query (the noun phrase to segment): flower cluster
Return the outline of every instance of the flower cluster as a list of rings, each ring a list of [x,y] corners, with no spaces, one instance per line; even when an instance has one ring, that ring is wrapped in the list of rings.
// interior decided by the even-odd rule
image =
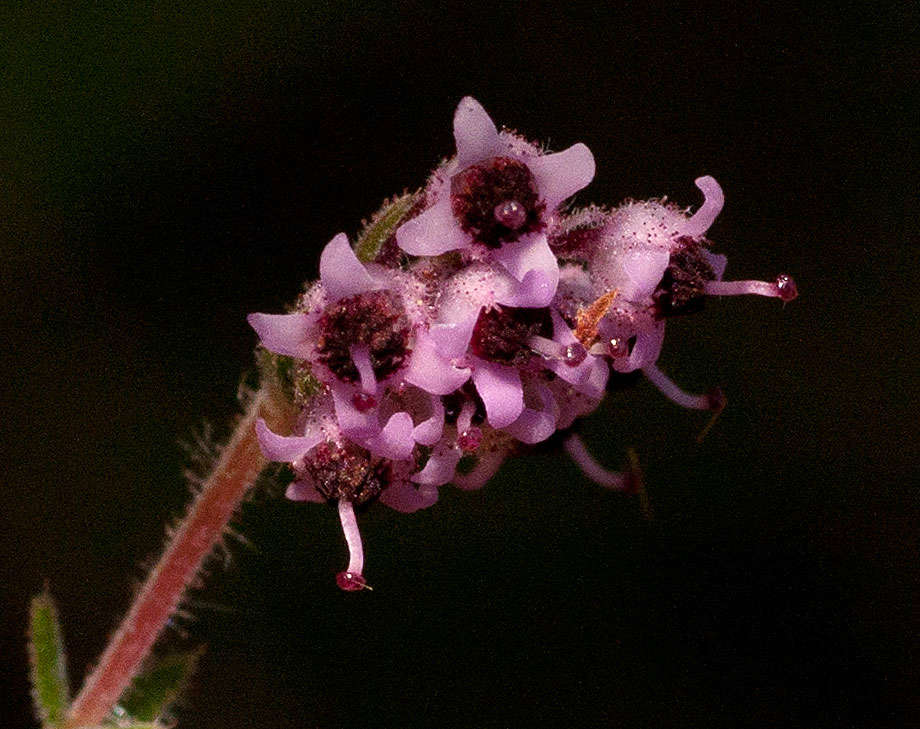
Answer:
[[[453,118],[457,154],[434,171],[423,192],[383,212],[385,237],[362,261],[342,233],[333,238],[321,253],[319,281],[307,287],[291,314],[251,314],[249,320],[267,351],[291,359],[297,372],[299,415],[293,435],[278,435],[259,421],[258,439],[266,458],[290,464],[295,476],[287,492],[289,499],[336,503],[352,559],[336,581],[346,591],[364,588],[363,553],[354,510],[376,500],[406,513],[431,506],[445,483],[472,490],[485,484],[506,458],[524,445],[542,442],[598,407],[611,372],[640,371],[670,399],[688,408],[719,410],[725,403],[718,389],[702,395],[686,394],[656,366],[668,317],[697,310],[707,295],[759,294],[788,301],[796,297],[795,283],[785,274],[774,281],[723,281],[726,257],[711,252],[705,234],[723,206],[723,192],[711,176],[695,180],[705,200],[694,214],[663,201],[628,202],[614,209],[595,207],[570,212],[563,203],[593,180],[595,159],[583,143],[552,154],[509,131],[499,131],[478,101],[462,99]],[[600,468],[574,434],[568,436],[565,447],[591,478],[611,488],[629,489],[630,477]]]

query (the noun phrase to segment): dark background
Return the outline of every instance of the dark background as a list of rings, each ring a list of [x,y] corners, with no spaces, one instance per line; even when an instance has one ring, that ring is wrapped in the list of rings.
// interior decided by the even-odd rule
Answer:
[[[173,517],[187,500],[181,447],[207,416],[223,434],[256,339],[244,321],[248,311],[279,311],[316,272],[318,251],[339,230],[352,234],[387,195],[420,185],[438,157],[452,153],[451,117],[460,96],[475,95],[497,121],[561,148],[583,140],[597,157],[598,174],[580,202],[666,195],[682,204],[700,204],[693,178],[711,173],[725,189],[728,206],[711,232],[735,279],[793,273],[802,296],[790,305],[758,298],[713,300],[703,313],[670,323],[661,365],[692,392],[721,383],[731,404],[702,446],[693,441],[706,415],[681,411],[643,382],[613,395],[584,426],[584,436],[605,463],[618,468],[634,446],[644,466],[655,518],[646,522],[634,500],[593,487],[556,451],[511,463],[480,493],[445,488],[436,507],[409,517],[377,507],[361,519],[374,593],[342,594],[332,580],[347,558],[333,510],[262,498],[244,508],[241,530],[252,546],[233,546],[231,566],[213,570],[180,626],[209,648],[180,715],[180,727],[543,726],[701,727],[744,726],[889,727],[920,724],[918,641],[918,290],[916,203],[917,11],[913,3],[779,10],[757,4],[665,6],[468,3],[434,10],[425,3],[196,3],[111,3],[31,3],[0,18],[0,397],[0,578],[3,584],[2,685],[11,709],[4,727],[30,726],[24,638],[26,604],[47,578],[61,606],[74,681],[97,656]]]

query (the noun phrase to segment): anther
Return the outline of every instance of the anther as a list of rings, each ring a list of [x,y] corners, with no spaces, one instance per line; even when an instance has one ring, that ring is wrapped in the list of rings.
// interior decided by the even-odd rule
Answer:
[[[352,397],[352,402],[356,410],[360,412],[366,412],[376,406],[377,402],[375,397],[372,395],[362,391],[356,391]]]
[[[457,440],[457,444],[463,451],[468,453],[477,450],[481,443],[483,436],[481,429],[477,427],[470,427],[459,434]]]
[[[616,359],[625,357],[629,355],[629,345],[626,338],[618,337],[613,337],[608,340],[606,344],[606,354],[612,358]]]
[[[343,570],[336,575],[336,583],[338,587],[344,591],[356,591],[364,589],[368,587],[366,581],[362,575]]]
[[[528,214],[527,210],[521,203],[516,200],[505,200],[494,207],[494,217],[497,222],[512,230],[516,230],[522,227],[526,223]]]
[[[778,296],[783,302],[788,302],[794,300],[798,295],[797,287],[793,278],[787,274],[781,274],[776,277],[775,284]]]
[[[575,342],[566,346],[563,357],[563,363],[570,367],[576,367],[583,363],[587,357],[587,351],[583,345],[579,342]]]

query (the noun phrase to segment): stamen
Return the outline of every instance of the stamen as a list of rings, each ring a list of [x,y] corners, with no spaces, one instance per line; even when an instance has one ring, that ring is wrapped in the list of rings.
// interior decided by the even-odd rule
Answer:
[[[681,231],[682,235],[691,237],[695,239],[701,238],[713,223],[724,205],[724,195],[721,188],[714,178],[710,176],[703,176],[695,180],[695,185],[704,193],[704,201],[702,205],[683,227]]]
[[[494,217],[497,222],[512,230],[516,230],[522,227],[526,223],[528,214],[526,207],[516,200],[505,200],[494,207]]]
[[[547,359],[565,361],[567,357],[566,353],[567,347],[564,345],[551,339],[537,335],[534,335],[527,339],[527,345],[536,353]]]
[[[483,434],[481,429],[475,426],[466,429],[460,432],[457,439],[457,444],[460,449],[467,453],[477,450],[482,442]]]
[[[587,357],[587,350],[581,343],[576,341],[576,342],[566,345],[563,360],[564,364],[570,367],[576,367],[583,363]]]
[[[338,499],[338,511],[345,538],[349,549],[350,557],[346,570],[336,575],[336,582],[339,588],[345,591],[355,591],[368,588],[362,573],[364,560],[362,543],[352,503],[346,499]]]
[[[657,387],[668,399],[683,407],[691,409],[720,411],[724,408],[725,402],[724,396],[718,387],[706,393],[698,395],[689,394],[685,392],[655,365],[651,364],[641,369],[651,383]]]
[[[376,393],[377,387],[377,383],[370,357],[369,348],[365,345],[356,344],[349,347],[349,351],[355,366],[358,371],[361,381],[362,390],[368,394],[372,394]]]
[[[722,281],[706,281],[704,285],[704,292],[708,295],[718,296],[747,295],[757,295],[778,298],[785,302],[793,301],[798,295],[796,283],[788,274],[780,274],[774,282],[754,280]]]
[[[377,402],[375,397],[372,395],[362,391],[356,391],[352,397],[352,402],[356,410],[362,413],[366,412],[376,406]]]
[[[622,337],[613,337],[608,340],[604,347],[605,351],[604,353],[615,359],[629,356],[630,352],[630,348],[628,340]]]
[[[456,428],[458,433],[461,434],[470,430],[473,416],[474,417],[476,409],[476,403],[470,399],[464,401],[456,421]]]
[[[608,470],[598,463],[591,455],[581,438],[573,432],[564,440],[564,447],[569,456],[588,478],[599,485],[612,490],[627,490],[630,484],[630,477],[626,474]]]

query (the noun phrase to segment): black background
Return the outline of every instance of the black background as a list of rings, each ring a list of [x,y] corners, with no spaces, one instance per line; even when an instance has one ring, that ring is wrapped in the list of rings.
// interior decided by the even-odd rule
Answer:
[[[634,446],[643,464],[656,518],[646,522],[633,500],[597,489],[556,451],[510,462],[486,489],[470,494],[446,487],[437,506],[409,517],[377,507],[361,518],[373,593],[343,594],[332,583],[346,556],[333,510],[263,498],[246,506],[231,566],[213,569],[180,626],[209,648],[180,714],[180,727],[541,726],[705,727],[738,726],[887,727],[920,724],[918,653],[918,267],[916,262],[917,12],[913,3],[780,10],[759,4],[712,5],[466,3],[437,9],[425,3],[230,3],[133,3],[31,4],[3,13],[0,52],[0,317],[0,463],[3,687],[12,708],[4,727],[30,726],[24,640],[26,602],[48,580],[61,606],[74,681],[100,652],[170,520],[187,500],[180,447],[208,417],[221,434],[235,411],[235,392],[256,340],[244,321],[248,311],[279,311],[316,272],[318,251],[339,230],[352,234],[387,195],[420,185],[439,157],[452,153],[451,117],[460,96],[475,95],[497,121],[560,149],[583,140],[597,157],[598,174],[579,202],[665,196],[687,206],[701,201],[692,179],[711,173],[726,190],[727,208],[709,234],[729,257],[729,278],[796,276],[802,296],[790,305],[759,298],[713,300],[703,313],[670,323],[661,365],[692,392],[721,383],[730,406],[702,446],[693,441],[706,415],[679,410],[644,382],[612,395],[582,430],[602,461],[617,468]]]

